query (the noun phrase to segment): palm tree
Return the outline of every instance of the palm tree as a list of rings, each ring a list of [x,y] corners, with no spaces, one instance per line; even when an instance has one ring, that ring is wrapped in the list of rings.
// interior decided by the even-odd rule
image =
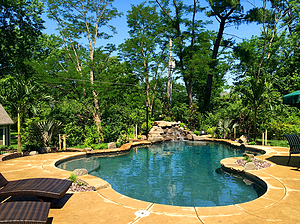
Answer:
[[[267,98],[267,93],[270,87],[270,83],[267,82],[267,80],[266,76],[261,76],[260,78],[256,76],[251,76],[250,78],[246,78],[243,82],[243,85],[238,86],[237,89],[242,95],[242,100],[243,98],[244,103],[250,107],[253,113],[254,138],[254,140],[256,140],[257,134],[257,116],[259,108],[264,105],[265,101]]]
[[[26,77],[22,75],[15,76],[17,77],[8,76],[0,80],[0,98],[3,104],[8,106],[11,110],[11,112],[17,114],[17,126],[18,136],[17,151],[22,153],[21,140],[21,116],[23,115],[27,108],[34,106],[34,98],[37,91],[37,85],[32,78],[26,79]]]
[[[43,121],[36,124],[38,125],[36,125],[41,135],[43,142],[44,146],[47,147],[48,147],[51,142],[52,136],[57,133],[58,128],[60,127],[62,123],[58,121],[48,120],[47,121]]]
[[[232,120],[228,119],[223,119],[219,120],[217,128],[219,131],[219,132],[223,134],[223,138],[225,139],[227,135],[230,131],[230,129],[232,125]]]

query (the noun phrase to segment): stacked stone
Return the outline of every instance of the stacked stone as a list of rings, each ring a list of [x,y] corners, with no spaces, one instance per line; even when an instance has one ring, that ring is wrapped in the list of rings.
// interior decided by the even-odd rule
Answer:
[[[157,121],[155,121],[151,129],[148,134],[148,140],[152,143],[162,142],[166,141],[177,140],[186,140],[197,141],[204,140],[209,136],[198,136],[196,135],[191,131],[186,130],[182,127],[180,127],[179,123],[175,122]]]

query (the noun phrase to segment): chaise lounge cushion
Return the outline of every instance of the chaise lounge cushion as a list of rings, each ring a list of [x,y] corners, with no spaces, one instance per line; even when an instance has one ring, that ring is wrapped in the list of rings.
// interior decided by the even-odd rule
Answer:
[[[0,224],[3,223],[14,223],[30,224],[34,223],[39,224],[46,224],[50,207],[50,203],[41,202],[27,201],[18,202],[20,201],[16,202],[12,202],[0,203]]]
[[[72,181],[64,179],[46,178],[39,178],[25,179],[13,181],[6,181],[5,185],[5,179],[0,173],[0,183],[4,183],[0,189],[0,198],[3,197],[3,198],[11,196],[31,196],[59,199],[66,193],[72,183]]]

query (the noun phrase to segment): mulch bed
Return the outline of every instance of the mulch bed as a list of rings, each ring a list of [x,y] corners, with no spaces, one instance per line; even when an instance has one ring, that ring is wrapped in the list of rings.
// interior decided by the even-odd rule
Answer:
[[[83,180],[79,179],[78,179],[74,182],[73,182],[69,189],[70,192],[81,192],[94,191],[96,190],[95,187],[90,186],[88,183]]]
[[[253,158],[252,161],[255,165],[257,170],[269,167],[271,166],[271,164],[264,160],[256,159],[258,158]],[[235,161],[236,164],[244,167],[247,162],[247,161],[243,159],[240,159]]]

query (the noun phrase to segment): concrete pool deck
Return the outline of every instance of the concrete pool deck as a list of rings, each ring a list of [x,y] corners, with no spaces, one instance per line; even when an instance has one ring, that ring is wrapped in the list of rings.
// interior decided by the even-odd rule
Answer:
[[[256,176],[263,180],[267,183],[268,189],[264,195],[257,199],[249,202],[227,206],[211,207],[185,207],[162,205],[136,200],[120,194],[115,191],[104,181],[99,178],[88,175],[80,177],[91,185],[96,187],[98,191],[75,193],[66,195],[55,205],[50,208],[48,223],[61,224],[65,223],[90,224],[96,223],[137,224],[153,224],[170,223],[174,224],[205,223],[247,223],[251,224],[260,223],[300,223],[300,173],[297,169],[300,160],[300,156],[292,155],[290,165],[286,165],[289,153],[289,148],[279,147],[260,147],[256,146],[255,148],[267,151],[263,158],[272,164],[272,166],[263,170],[248,171],[248,174]],[[55,163],[60,160],[79,155],[86,154],[82,152],[64,152],[62,153],[54,153],[23,157],[0,162],[0,171],[8,180],[12,180],[41,177],[66,178],[70,176],[71,171],[66,171],[55,167]],[[221,165],[234,169],[241,169],[234,162],[237,158],[228,158],[221,161]],[[150,212],[150,215],[146,217],[136,217],[135,212],[141,210],[146,210]],[[8,200],[19,200],[12,198]]]

